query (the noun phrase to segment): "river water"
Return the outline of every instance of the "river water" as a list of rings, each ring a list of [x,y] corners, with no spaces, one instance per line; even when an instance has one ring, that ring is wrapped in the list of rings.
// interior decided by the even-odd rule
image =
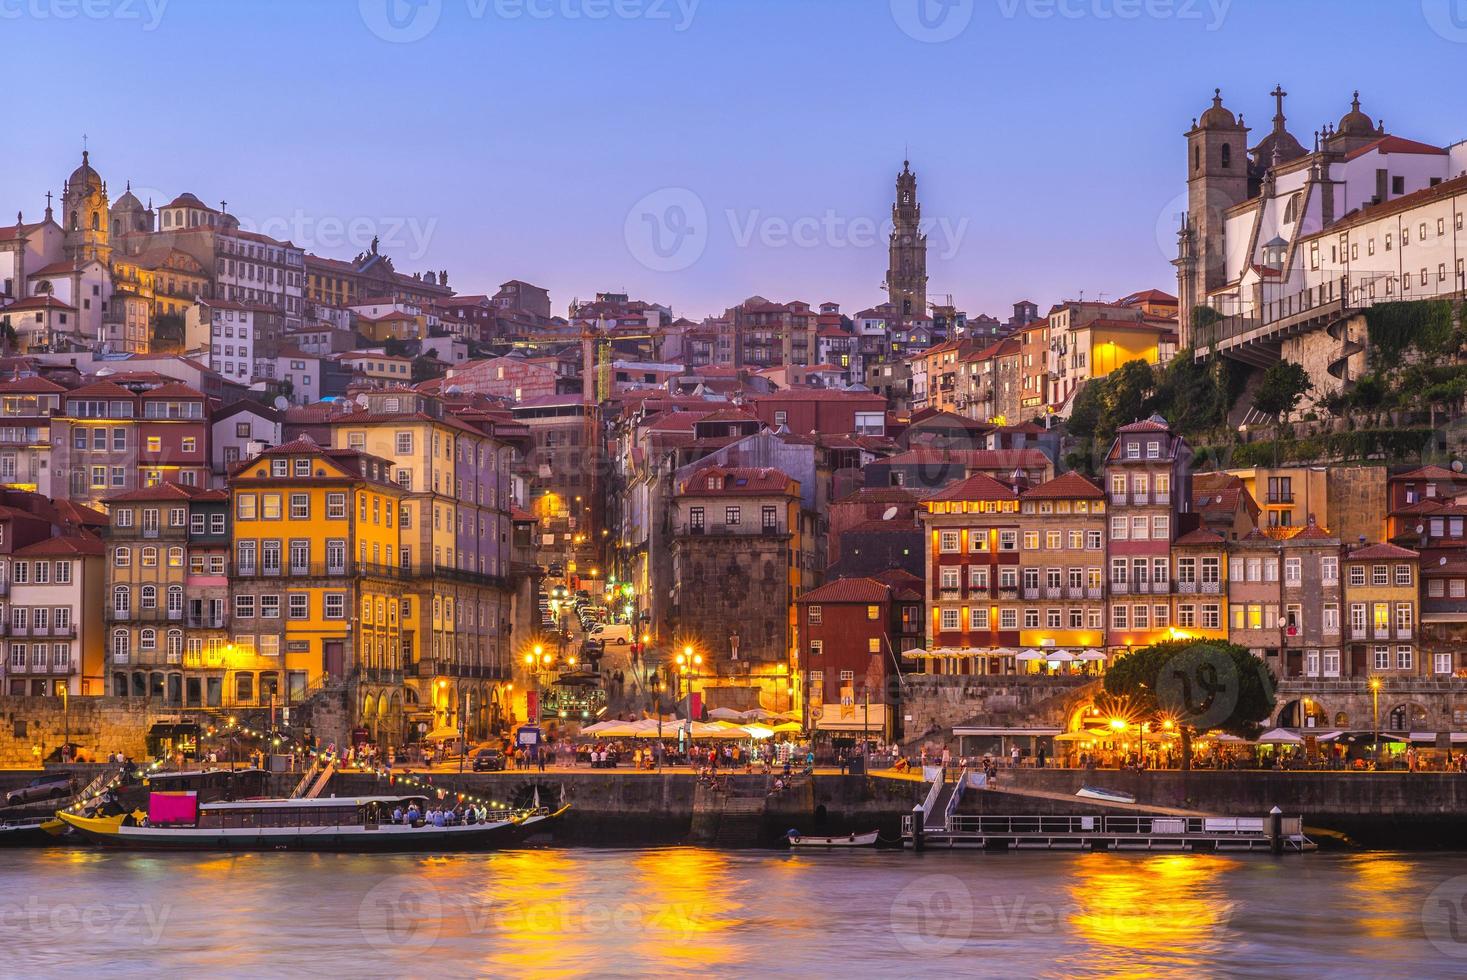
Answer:
[[[66,849],[0,852],[0,969],[6,976],[190,976],[603,976],[636,977],[705,973],[736,977],[996,976],[1467,976],[1467,854],[1318,854],[1299,857],[1106,854],[869,853],[848,855],[665,848],[522,850],[470,856],[154,855]]]

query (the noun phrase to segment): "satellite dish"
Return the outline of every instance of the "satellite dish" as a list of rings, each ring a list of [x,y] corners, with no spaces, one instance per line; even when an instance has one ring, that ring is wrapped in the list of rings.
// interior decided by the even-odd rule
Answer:
[[[1443,556],[1439,558],[1439,565],[1444,566],[1447,562],[1447,557]]]
[[[287,410],[290,404],[289,399],[282,395],[277,395],[273,402],[274,407],[278,410],[282,411]]]
[[[95,374],[98,377],[104,377],[112,375],[116,373],[113,369],[104,367],[96,371]]]
[[[898,514],[898,507],[893,505],[887,508],[883,514],[882,519],[884,521],[890,521]]]
[[[1462,472],[1464,468],[1463,462],[1459,459],[1457,460],[1453,460],[1451,464],[1451,469],[1455,472]]]
[[[1415,531],[1418,535],[1424,532],[1424,525],[1419,524],[1415,526]]]
[[[358,405],[364,408],[369,407],[370,403],[369,399],[366,393],[362,392],[357,395],[354,400]]]

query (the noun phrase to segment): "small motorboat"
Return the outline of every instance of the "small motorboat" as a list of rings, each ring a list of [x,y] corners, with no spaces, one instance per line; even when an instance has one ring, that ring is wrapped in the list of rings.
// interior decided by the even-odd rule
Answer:
[[[1102,788],[1085,786],[1076,792],[1075,797],[1113,803],[1136,804],[1136,799],[1134,795],[1118,791]]]
[[[0,824],[0,848],[17,847],[34,847],[49,846],[64,843],[62,834],[67,828],[53,817],[28,820],[7,821]]]
[[[516,842],[519,826],[536,815],[505,811],[499,819],[442,826],[392,821],[392,813],[416,805],[419,812],[426,812],[429,798],[417,795],[253,800],[199,804],[194,793],[151,793],[148,814],[128,813],[88,816],[63,811],[57,815],[88,840],[124,849],[207,851],[437,852],[482,850]],[[539,822],[559,814],[545,814]]]
[[[873,848],[877,846],[879,831],[872,831],[858,834],[854,833],[841,836],[807,836],[792,828],[786,835],[787,842],[792,849],[822,849]]]

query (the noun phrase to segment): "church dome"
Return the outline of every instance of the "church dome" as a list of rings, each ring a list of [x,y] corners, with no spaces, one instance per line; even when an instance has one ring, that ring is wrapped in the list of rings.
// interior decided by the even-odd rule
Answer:
[[[140,211],[144,210],[143,203],[131,192],[130,183],[125,192],[115,203],[112,208],[112,212]]]
[[[1286,130],[1276,130],[1266,135],[1252,151],[1255,159],[1260,167],[1266,169],[1275,164],[1275,150],[1277,153],[1277,163],[1285,163],[1307,155],[1307,150]]]
[[[102,181],[99,175],[89,164],[89,151],[83,150],[82,164],[72,172],[67,183],[68,188],[74,192],[78,192],[83,190],[100,192],[102,188]]]
[[[1370,136],[1377,135],[1377,129],[1369,116],[1361,111],[1359,93],[1355,90],[1351,110],[1342,117],[1336,131],[1336,135],[1359,136]]]
[[[1220,89],[1215,89],[1215,94],[1212,106],[1203,113],[1199,121],[1200,128],[1209,129],[1236,128],[1237,123],[1233,114],[1223,106],[1220,94]]]

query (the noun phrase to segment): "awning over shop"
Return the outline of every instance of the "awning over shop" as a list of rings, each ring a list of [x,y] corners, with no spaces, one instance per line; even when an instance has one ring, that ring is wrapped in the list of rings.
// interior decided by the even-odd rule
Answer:
[[[1024,728],[1002,727],[966,727],[960,726],[953,729],[953,735],[958,736],[1020,736],[1053,737],[1061,734],[1061,730],[1056,728]]]

